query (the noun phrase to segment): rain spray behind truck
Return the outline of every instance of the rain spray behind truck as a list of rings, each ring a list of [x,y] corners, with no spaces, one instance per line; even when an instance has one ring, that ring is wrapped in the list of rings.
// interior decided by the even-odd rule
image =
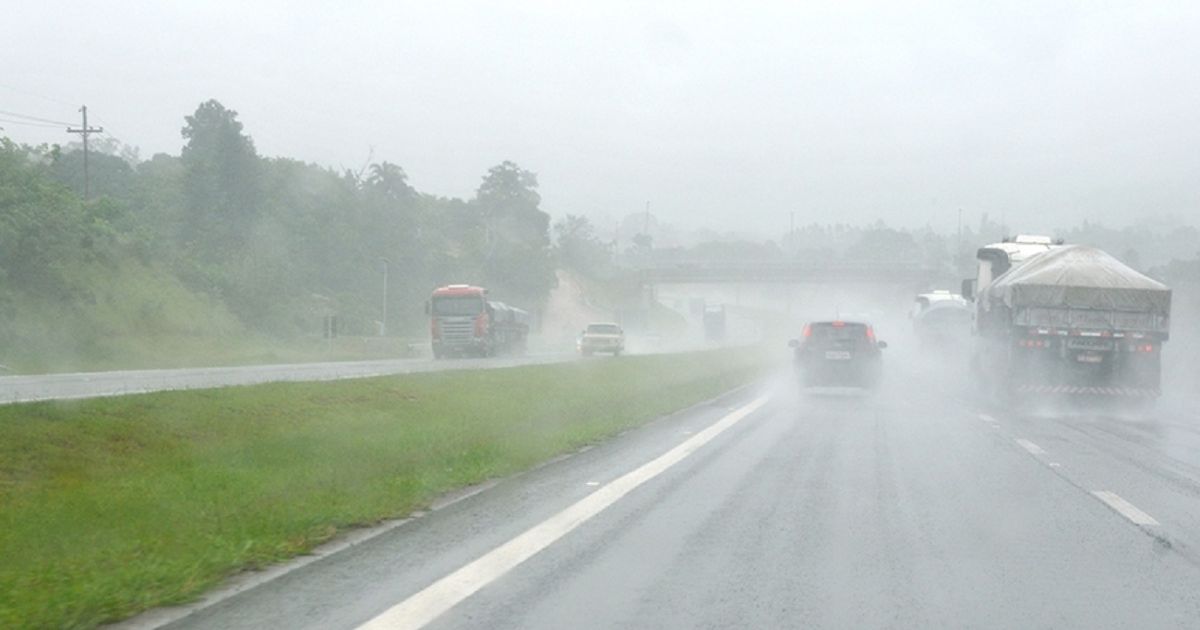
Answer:
[[[434,290],[426,308],[430,318],[432,352],[435,358],[450,356],[492,356],[498,354],[521,354],[525,352],[529,330],[529,315],[526,311],[500,302],[487,300],[488,289],[462,284],[439,287]]]
[[[1020,236],[978,250],[978,278],[963,282],[964,295],[975,299],[973,374],[982,390],[1005,402],[1043,395],[1066,396],[1155,398],[1160,394],[1162,345],[1169,337],[1171,291],[1166,286],[1136,271],[1101,250],[1080,245],[1066,245],[1046,237]]]

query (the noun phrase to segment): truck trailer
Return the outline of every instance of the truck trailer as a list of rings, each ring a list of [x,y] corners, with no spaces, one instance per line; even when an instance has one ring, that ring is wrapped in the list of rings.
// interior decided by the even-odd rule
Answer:
[[[973,373],[982,390],[1002,402],[1018,402],[1039,396],[1157,398],[1161,392],[1161,351],[1169,337],[1171,290],[1098,249],[1080,245],[1066,245],[1040,237],[1024,237],[1035,242],[1008,241],[978,250],[979,272],[976,281],[964,284],[964,289],[975,293]]]

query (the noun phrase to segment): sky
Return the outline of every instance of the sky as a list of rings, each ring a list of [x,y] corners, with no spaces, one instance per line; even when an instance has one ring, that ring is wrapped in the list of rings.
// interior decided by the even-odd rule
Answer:
[[[682,226],[778,235],[790,224],[885,221],[889,225],[954,230],[959,208],[969,224],[985,212],[1023,232],[1049,232],[1087,219],[1118,226],[1169,216],[1191,219],[1200,209],[1200,3],[1192,2],[771,2],[338,2],[60,2],[17,2],[6,8],[0,50],[0,132],[19,142],[71,142],[61,127],[24,126],[5,111],[57,121],[76,121],[78,105],[88,104],[92,125],[149,155],[180,152],[182,118],[210,97],[237,111],[262,155],[296,158],[343,170],[383,159],[402,165],[417,190],[469,198],[488,167],[509,159],[539,175],[545,211],[617,218],[649,207],[657,219]]]

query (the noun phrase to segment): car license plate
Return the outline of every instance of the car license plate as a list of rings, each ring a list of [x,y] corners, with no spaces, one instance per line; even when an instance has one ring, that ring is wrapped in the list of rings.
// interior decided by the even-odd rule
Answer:
[[[1090,363],[1102,363],[1104,359],[1103,355],[1095,353],[1081,353],[1076,356],[1077,362]]]
[[[826,351],[824,355],[827,360],[847,360],[851,359],[851,353],[848,351]]]

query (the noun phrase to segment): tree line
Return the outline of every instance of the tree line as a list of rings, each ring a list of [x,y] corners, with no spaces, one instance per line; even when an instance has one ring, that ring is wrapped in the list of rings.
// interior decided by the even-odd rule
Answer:
[[[36,294],[68,301],[87,300],[88,287],[72,281],[72,267],[112,264],[127,256],[168,270],[191,288],[221,302],[250,328],[282,336],[317,330],[324,315],[336,314],[347,334],[372,334],[382,316],[384,265],[388,265],[389,330],[416,330],[422,317],[422,305],[432,287],[451,282],[479,282],[514,304],[537,306],[555,284],[550,218],[542,209],[536,174],[506,160],[488,170],[471,199],[445,198],[416,191],[401,166],[382,160],[358,172],[339,171],[292,159],[261,156],[234,111],[211,99],[184,118],[180,155],[159,154],[141,161],[134,150],[91,152],[90,173],[92,199],[84,201],[82,153],[55,146],[25,146],[0,140],[0,298]]]

